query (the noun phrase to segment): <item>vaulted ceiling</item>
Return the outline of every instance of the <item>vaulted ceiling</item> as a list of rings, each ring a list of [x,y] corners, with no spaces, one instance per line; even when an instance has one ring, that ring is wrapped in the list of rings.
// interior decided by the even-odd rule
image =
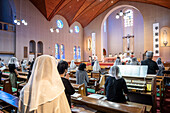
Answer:
[[[62,15],[68,22],[69,26],[70,25],[76,21],[77,21],[84,27],[88,25],[92,20],[103,12],[110,7],[120,1],[132,1],[145,3],[157,5],[168,8],[170,8],[170,0],[30,0],[39,10],[45,17],[46,19],[50,21],[56,14]]]

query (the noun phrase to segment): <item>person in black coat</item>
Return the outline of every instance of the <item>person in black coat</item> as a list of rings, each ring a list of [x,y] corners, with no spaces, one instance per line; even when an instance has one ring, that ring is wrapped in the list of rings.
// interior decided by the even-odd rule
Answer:
[[[125,103],[126,101],[125,94],[127,96],[128,91],[125,80],[117,75],[119,75],[119,67],[117,66],[112,66],[109,71],[110,76],[106,79],[105,86],[107,100],[109,101],[121,103]],[[124,91],[125,95],[123,94]]]
[[[71,94],[72,96],[75,92],[75,91],[71,84],[69,80],[69,74],[67,74],[68,64],[66,61],[61,60],[58,64],[57,68],[60,75],[63,83],[65,87],[65,92],[68,102],[71,108]]]
[[[147,59],[142,61],[141,60],[141,65],[147,65],[148,67],[147,74],[156,74],[157,72],[155,71],[159,70],[158,66],[156,62],[152,60],[153,56],[153,52],[152,51],[148,51],[146,54]]]

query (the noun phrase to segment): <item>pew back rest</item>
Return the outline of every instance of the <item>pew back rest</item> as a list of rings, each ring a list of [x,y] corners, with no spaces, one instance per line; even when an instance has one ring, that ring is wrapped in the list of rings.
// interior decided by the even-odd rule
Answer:
[[[10,80],[11,79],[6,79],[5,81],[4,79],[3,90],[5,92],[6,92],[10,94],[12,94],[12,86]]]
[[[80,85],[78,89],[80,91],[78,91],[80,95],[81,93],[81,96],[86,96],[85,85],[84,83]]]
[[[93,73],[92,71],[91,75],[91,79],[92,78],[100,79],[100,73]]]

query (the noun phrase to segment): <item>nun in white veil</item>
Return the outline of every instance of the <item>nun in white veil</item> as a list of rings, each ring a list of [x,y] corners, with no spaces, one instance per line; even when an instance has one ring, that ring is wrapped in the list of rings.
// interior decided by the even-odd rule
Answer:
[[[157,64],[159,69],[157,73],[158,76],[164,76],[163,72],[165,69],[165,68],[161,60],[161,58],[158,58],[156,61]]]
[[[24,60],[22,64],[21,65],[22,72],[27,72],[27,60]]]
[[[118,57],[114,63],[114,66],[121,65],[122,65],[121,61]]]
[[[36,59],[34,64],[31,76],[28,82],[21,91],[20,94],[19,102],[19,106],[18,108],[20,113],[71,113],[71,111],[64,91],[65,89],[60,77],[60,76],[57,70],[57,64],[55,58],[51,56],[47,55],[42,55]]]
[[[16,88],[17,86],[17,78],[18,74],[17,69],[18,64],[17,63],[17,58],[15,57],[11,57],[8,63],[9,71],[10,72],[9,76],[12,87]]]
[[[93,66],[93,72],[97,72],[101,71],[101,69],[98,61],[96,60]]]
[[[74,60],[72,60],[70,66],[71,71],[72,70],[76,69],[76,63],[75,65]]]

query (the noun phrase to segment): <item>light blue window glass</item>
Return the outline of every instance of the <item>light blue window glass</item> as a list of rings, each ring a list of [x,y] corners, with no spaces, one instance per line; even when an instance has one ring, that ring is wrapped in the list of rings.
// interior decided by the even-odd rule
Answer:
[[[62,20],[57,20],[56,24],[57,22],[57,27],[59,28],[63,28],[63,24]]]
[[[77,26],[75,26],[75,33],[79,33],[79,27]]]

